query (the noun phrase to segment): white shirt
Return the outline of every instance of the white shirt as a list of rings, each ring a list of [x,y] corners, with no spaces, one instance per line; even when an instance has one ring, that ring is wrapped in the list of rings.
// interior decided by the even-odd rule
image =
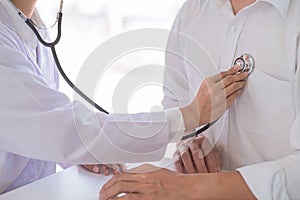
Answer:
[[[254,4],[242,9],[235,17],[229,0],[188,0],[179,13],[174,24],[173,30],[182,34],[173,33],[170,38],[168,49],[171,53],[166,55],[166,62],[169,67],[165,74],[165,97],[163,103],[166,109],[183,104],[191,100],[191,94],[199,87],[201,82],[206,75],[212,75],[218,71],[225,70],[232,66],[234,59],[247,52],[254,57],[256,68],[249,78],[245,89],[222,119],[206,133],[209,138],[223,149],[225,170],[238,170],[255,196],[259,199],[265,200],[272,199],[300,199],[300,66],[300,0],[258,0]],[[199,50],[190,43],[194,43],[204,48]],[[184,57],[174,56],[174,52]]]
[[[135,162],[157,160],[163,157],[166,145],[176,134],[182,134],[184,126],[180,110],[178,108],[151,114],[120,115],[97,113],[92,112],[79,102],[71,102],[66,95],[58,91],[58,74],[50,50],[40,44],[31,30],[20,17],[8,0],[0,0],[0,90],[1,94],[0,105],[0,194],[54,173],[56,162],[75,164],[112,163]],[[36,11],[32,19],[38,23],[42,23]],[[47,37],[47,33],[43,32],[43,37]]]

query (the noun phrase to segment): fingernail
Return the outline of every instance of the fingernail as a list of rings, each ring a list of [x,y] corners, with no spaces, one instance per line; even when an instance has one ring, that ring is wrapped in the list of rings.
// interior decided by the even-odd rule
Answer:
[[[98,173],[100,172],[99,166],[94,166],[93,168],[93,172]]]
[[[121,167],[117,166],[112,166],[112,169],[119,173],[123,172],[122,171]]]
[[[234,65],[233,69],[235,70],[239,70],[240,68],[241,67],[237,64],[235,65]]]

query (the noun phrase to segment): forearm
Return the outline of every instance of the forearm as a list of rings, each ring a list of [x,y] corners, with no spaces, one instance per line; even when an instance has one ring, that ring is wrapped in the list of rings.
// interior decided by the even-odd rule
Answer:
[[[222,173],[200,174],[196,175],[192,175],[194,179],[195,186],[195,190],[194,195],[191,199],[220,199],[241,200],[239,199],[248,200],[252,200],[256,199],[248,187],[246,183],[242,177],[239,172],[220,172]]]
[[[183,118],[185,126],[185,131],[190,131],[195,129],[196,128],[206,124],[207,123],[203,120],[206,118],[211,118],[207,116],[206,117],[206,113],[200,113],[199,108],[199,107],[196,97],[191,103],[187,105],[180,108]],[[207,121],[209,121],[208,119]]]

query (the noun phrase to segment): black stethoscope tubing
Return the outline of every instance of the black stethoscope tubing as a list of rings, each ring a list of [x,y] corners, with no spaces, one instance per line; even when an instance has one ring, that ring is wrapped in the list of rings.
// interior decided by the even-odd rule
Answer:
[[[47,42],[43,40],[35,26],[32,20],[28,18],[25,19],[25,23],[29,26],[34,33],[41,44],[45,46],[50,48],[55,62],[58,70],[64,79],[71,88],[85,100],[98,110],[104,113],[108,114],[110,113],[100,106],[87,96],[78,88],[76,86],[68,77],[61,66],[60,62],[57,55],[55,47],[59,42],[61,38],[62,17],[63,15],[61,11],[61,9],[59,13],[58,11],[58,21],[57,28],[58,26],[58,31],[56,39],[52,42]],[[185,140],[197,136],[208,129],[219,120],[207,124],[202,127],[198,130],[190,134],[186,135],[181,138],[181,140]],[[23,13],[19,12],[18,13],[24,20],[24,16]]]
[[[38,40],[45,46],[50,48],[55,62],[58,70],[64,79],[70,87],[84,99],[94,107],[101,112],[108,114],[110,113],[104,109],[87,96],[78,88],[76,86],[68,77],[61,66],[60,62],[57,55],[55,47],[59,42],[61,38],[61,34],[62,16],[62,12],[59,12],[58,15],[58,23],[57,28],[58,26],[58,31],[56,39],[52,42],[48,42],[44,41],[35,27],[33,22],[32,21],[32,20],[27,18],[25,22],[32,30],[35,34]]]

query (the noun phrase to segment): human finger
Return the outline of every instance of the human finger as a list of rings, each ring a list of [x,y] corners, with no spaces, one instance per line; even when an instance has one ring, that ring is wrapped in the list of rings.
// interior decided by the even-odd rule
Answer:
[[[181,159],[183,164],[184,170],[187,174],[195,173],[195,169],[192,159],[192,155],[191,155],[189,147],[184,145],[184,147],[180,148],[179,147],[180,155]]]
[[[110,175],[109,174],[109,166],[107,165],[103,165],[101,166],[102,168],[102,173],[106,176]]]
[[[123,172],[123,173],[116,175],[113,176],[108,182],[103,185],[102,190],[106,190],[113,186],[114,185],[118,182],[122,181],[126,181],[130,182],[139,181],[146,179],[146,175],[142,174],[132,173]]]
[[[220,79],[219,83],[222,87],[220,88],[225,88],[230,85],[236,82],[239,82],[245,80],[248,76],[249,75],[248,72],[244,72],[240,73],[231,75],[229,75],[225,77],[221,80]]]
[[[116,174],[114,175],[119,174],[122,172],[126,170],[126,169],[125,165],[121,164],[113,164],[112,166],[111,164],[111,167],[113,174]]]
[[[213,147],[208,139],[205,139],[202,144],[201,147],[202,152],[204,156],[205,163],[208,173],[212,173],[217,172],[216,157],[215,159],[214,150],[213,152],[214,147]]]
[[[193,162],[198,173],[207,173],[207,169],[205,163],[204,157],[201,150],[200,146],[195,143],[193,143],[190,148],[193,160]]]
[[[241,73],[233,75],[229,75],[227,76],[223,79],[218,82],[211,85],[210,90],[212,92],[212,96],[218,96],[222,95],[223,97],[226,93],[226,96],[229,96],[229,94],[235,91],[231,91],[237,88],[236,87],[241,85],[241,83],[245,83],[245,79],[248,77],[248,73],[246,72],[242,72],[244,73]],[[225,92],[224,90],[225,88]]]
[[[217,168],[217,172],[221,172],[223,166],[222,155],[221,151],[220,151],[216,148],[214,148],[213,152],[214,150],[214,152],[216,163]]]
[[[93,165],[81,165],[82,167],[89,171],[92,171],[93,167]]]
[[[226,107],[229,108],[233,103],[238,96],[240,96],[243,90],[241,89],[239,90],[227,97],[226,103]]]
[[[81,165],[82,167],[91,172],[98,173],[96,174],[100,173],[100,166],[98,165]]]
[[[94,165],[92,169],[93,172],[99,174],[100,172],[100,166],[98,165]]]
[[[223,98],[229,96],[237,90],[245,86],[246,83],[245,80],[248,76],[248,73],[246,72],[242,72],[244,73],[241,73],[233,75],[229,75],[222,79],[218,82],[211,84],[210,83],[209,90],[210,92],[212,97],[214,97],[214,99],[219,99],[216,97],[220,97]],[[224,100],[220,101],[223,102],[223,101]]]
[[[211,81],[218,82],[226,77],[226,76],[235,74],[240,70],[240,66],[236,65],[234,66],[233,66],[229,69],[225,71],[220,72],[220,73],[209,78]]]
[[[233,66],[229,69],[220,73],[222,77],[222,79],[229,75],[233,75],[239,72],[240,68],[241,67],[237,64]]]
[[[100,198],[100,200],[105,200],[113,198],[116,198],[117,200],[117,196],[122,193],[130,194],[131,193],[144,193],[149,192],[149,188],[150,189],[152,184],[148,183],[145,183],[136,181],[132,182],[124,181],[119,181],[112,187],[107,190],[100,190],[99,194]]]
[[[225,88],[226,97],[227,97],[235,93],[241,89],[245,87],[246,83],[246,81],[242,81],[238,82],[235,82],[230,85],[229,86]]]
[[[212,149],[208,154],[204,156],[205,162],[208,172],[209,173],[214,173],[218,172],[216,160],[215,155]]]
[[[146,195],[138,193],[128,193],[130,194],[126,194],[112,198],[110,199],[113,200],[145,200],[149,199]]]
[[[178,151],[176,151],[173,156],[174,166],[175,164],[176,170],[176,171],[180,173],[184,173],[183,166],[183,164],[180,156]]]

